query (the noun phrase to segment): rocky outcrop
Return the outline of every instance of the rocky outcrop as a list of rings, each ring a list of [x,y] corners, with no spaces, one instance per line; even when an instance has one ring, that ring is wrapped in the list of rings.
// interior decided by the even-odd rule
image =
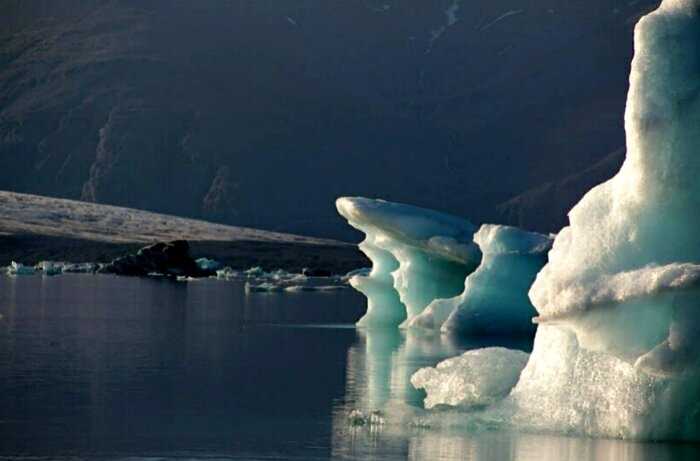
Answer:
[[[161,242],[141,248],[137,253],[119,257],[99,270],[100,273],[104,273],[129,276],[146,276],[150,274],[160,274],[173,277],[183,276],[188,277],[201,277],[213,275],[214,271],[201,269],[196,262],[190,255],[190,248],[188,242],[183,240],[179,240],[171,242]]]

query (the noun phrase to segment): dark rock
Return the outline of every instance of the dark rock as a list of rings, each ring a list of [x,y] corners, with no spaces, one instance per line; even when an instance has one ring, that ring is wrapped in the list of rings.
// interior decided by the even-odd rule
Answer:
[[[108,273],[129,276],[146,276],[153,273],[157,273],[172,277],[182,276],[193,277],[202,277],[212,275],[212,271],[200,269],[190,254],[189,242],[182,240],[170,242],[160,242],[141,248],[134,254],[125,255],[114,260],[99,270],[100,273]]]
[[[305,268],[302,270],[302,274],[308,277],[327,277],[331,276],[331,272],[327,270],[323,269]]]

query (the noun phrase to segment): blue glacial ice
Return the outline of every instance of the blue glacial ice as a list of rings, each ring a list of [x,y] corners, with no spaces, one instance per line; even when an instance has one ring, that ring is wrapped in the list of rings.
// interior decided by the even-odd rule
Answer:
[[[32,266],[28,266],[12,261],[10,265],[6,268],[6,272],[10,275],[18,276],[19,275],[33,275],[36,273],[36,269]]]
[[[200,270],[209,271],[215,272],[222,269],[222,264],[215,260],[205,257],[201,257],[203,258],[199,258],[195,261]]]
[[[455,332],[469,336],[533,334],[535,328],[531,320],[537,314],[528,297],[528,291],[537,274],[547,261],[547,252],[551,248],[552,237],[525,231],[514,227],[497,225],[483,225],[474,236],[474,241],[482,251],[483,258],[478,269],[467,277],[462,294],[451,299],[436,299],[418,316],[412,319],[408,326],[432,329],[440,329],[444,332]]]
[[[423,311],[434,299],[454,297],[463,290],[464,280],[478,265],[481,258],[481,252],[472,240],[476,228],[468,221],[442,213],[412,206],[358,197],[345,197],[337,199],[336,206],[338,211],[352,226],[365,233],[366,237],[359,247],[374,264],[369,276],[355,276],[349,282],[368,297],[368,312],[357,324],[365,327],[405,324]]]
[[[351,278],[351,285],[368,297],[368,313],[358,324],[362,326],[397,325],[407,328],[415,328],[480,335],[532,333],[535,329],[531,319],[536,313],[528,297],[528,291],[537,273],[546,262],[546,254],[552,243],[551,237],[507,226],[483,225],[478,231],[467,221],[440,213],[411,206],[362,198],[340,198],[337,203],[338,210],[352,225],[367,235],[359,248],[374,262],[370,276]]]
[[[649,440],[700,440],[700,230],[700,158],[697,154],[700,136],[700,0],[663,0],[659,8],[641,19],[635,29],[635,47],[625,119],[627,157],[617,176],[593,189],[569,212],[570,224],[557,235],[546,266],[539,273],[528,295],[539,314],[534,349],[513,390],[483,415],[535,430]],[[438,399],[434,392],[427,386],[428,398]],[[439,397],[439,401],[450,401],[450,396]]]

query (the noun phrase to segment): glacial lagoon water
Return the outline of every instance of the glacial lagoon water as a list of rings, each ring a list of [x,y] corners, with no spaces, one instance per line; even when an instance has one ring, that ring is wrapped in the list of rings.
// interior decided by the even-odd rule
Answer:
[[[352,324],[364,314],[365,299],[354,290],[246,295],[241,283],[211,280],[183,283],[162,280],[80,275],[52,277],[0,277],[0,459],[50,458],[77,459],[257,459],[458,460],[684,460],[700,459],[700,446],[691,444],[641,443],[540,434],[525,434],[499,428],[469,427],[446,429],[397,424],[356,425],[347,417],[352,411],[419,412],[424,394],[412,388],[409,379],[413,372],[471,348],[500,345],[527,350],[532,346],[528,340],[451,341],[441,337],[401,333],[396,330],[356,330]]]

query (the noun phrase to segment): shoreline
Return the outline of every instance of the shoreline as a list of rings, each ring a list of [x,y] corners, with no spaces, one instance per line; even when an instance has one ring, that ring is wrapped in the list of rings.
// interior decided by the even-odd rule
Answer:
[[[353,270],[365,267],[371,267],[371,263],[354,244],[320,245],[305,243],[244,240],[226,241],[188,240],[190,247],[190,254],[194,259],[206,257],[239,271],[258,266],[267,271],[282,269],[289,272],[300,272],[305,268],[328,270],[332,275],[343,275]],[[24,233],[0,235],[0,266],[7,266],[13,261],[28,265],[34,265],[42,261],[51,261],[107,263],[121,256],[136,252],[147,244],[140,242],[121,243]]]

